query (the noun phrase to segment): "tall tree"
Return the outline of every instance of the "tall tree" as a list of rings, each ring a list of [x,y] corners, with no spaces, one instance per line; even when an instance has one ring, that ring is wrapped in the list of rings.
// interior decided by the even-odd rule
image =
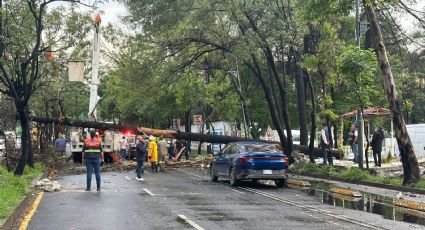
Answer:
[[[386,96],[389,102],[389,106],[392,114],[392,118],[395,129],[395,134],[400,152],[401,160],[403,167],[403,183],[404,185],[416,183],[420,180],[420,172],[418,163],[409,135],[408,135],[401,109],[401,104],[399,100],[397,90],[388,58],[380,26],[376,16],[375,10],[372,1],[363,0],[363,4],[369,21],[372,32],[372,38],[374,41],[374,46],[378,59],[379,65],[382,75],[382,79]]]
[[[30,132],[29,111],[28,103],[36,91],[45,84],[49,65],[47,61],[52,57],[52,51],[70,46],[80,39],[87,32],[82,25],[77,26],[79,17],[75,12],[71,12],[68,17],[62,15],[61,9],[48,12],[47,6],[56,0],[13,0],[1,5],[0,40],[0,91],[14,99],[16,110],[19,116],[22,132],[21,136],[22,144],[22,154],[15,171],[15,175],[22,175],[24,168],[27,163],[31,168],[34,165]],[[72,27],[80,29],[69,31],[68,29]],[[74,36],[69,36],[71,32]],[[63,28],[65,25],[67,29]]]

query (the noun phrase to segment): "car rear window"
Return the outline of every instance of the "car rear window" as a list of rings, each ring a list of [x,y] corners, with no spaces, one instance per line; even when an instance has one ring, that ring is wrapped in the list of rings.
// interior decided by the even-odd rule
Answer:
[[[278,148],[272,145],[264,145],[258,144],[256,145],[246,145],[242,146],[242,149],[247,152],[281,152]]]

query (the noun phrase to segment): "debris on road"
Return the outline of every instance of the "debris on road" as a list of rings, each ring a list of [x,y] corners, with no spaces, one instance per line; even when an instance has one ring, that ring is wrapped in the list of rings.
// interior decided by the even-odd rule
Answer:
[[[63,188],[62,187],[57,181],[52,181],[46,178],[46,179],[41,180],[36,182],[35,186],[37,190],[38,189],[42,190],[46,192],[52,192],[59,191]]]

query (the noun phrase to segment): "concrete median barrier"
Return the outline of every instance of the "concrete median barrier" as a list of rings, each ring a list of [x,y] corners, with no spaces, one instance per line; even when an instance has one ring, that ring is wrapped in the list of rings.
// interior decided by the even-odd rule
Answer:
[[[288,178],[287,181],[288,184],[293,185],[294,185],[302,187],[309,187],[312,185],[307,181],[296,179]]]
[[[352,197],[362,197],[363,195],[359,191],[355,191],[350,189],[340,188],[332,188],[328,191],[330,192]]]
[[[408,208],[421,211],[425,211],[425,203],[415,201],[411,201],[399,199],[397,199],[393,201],[393,204],[396,206]]]

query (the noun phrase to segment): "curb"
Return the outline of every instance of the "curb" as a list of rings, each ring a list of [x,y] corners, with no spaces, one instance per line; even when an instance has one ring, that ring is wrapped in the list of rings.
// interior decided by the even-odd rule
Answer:
[[[425,211],[425,203],[413,201],[410,201],[398,199],[393,201],[393,204],[396,206],[408,208],[421,211]]]
[[[347,183],[361,185],[373,187],[398,191],[407,192],[425,195],[425,189],[420,189],[402,186],[390,185],[386,184],[382,184],[364,181],[357,181],[345,179],[340,178],[331,176],[327,176],[316,174],[304,173],[306,174],[297,174],[291,173],[294,175],[310,177],[318,179],[332,180],[335,181]]]
[[[288,184],[294,185],[302,187],[309,187],[312,185],[307,181],[296,179],[288,178],[287,181]]]
[[[364,196],[360,192],[348,189],[340,188],[331,188],[329,191],[329,192],[334,193],[340,194],[345,196],[356,197],[360,197]]]

